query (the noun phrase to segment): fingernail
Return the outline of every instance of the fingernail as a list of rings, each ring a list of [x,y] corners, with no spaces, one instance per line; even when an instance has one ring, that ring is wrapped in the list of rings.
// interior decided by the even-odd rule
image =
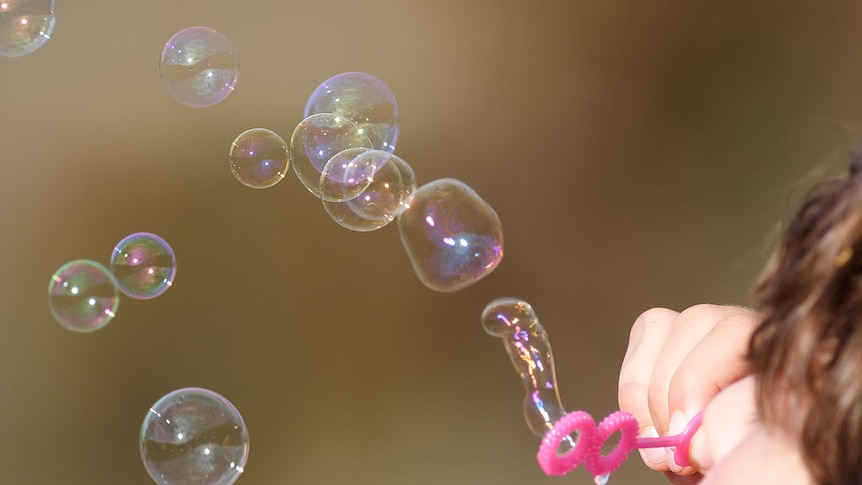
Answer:
[[[663,448],[647,448],[639,450],[639,451],[644,462],[650,467],[655,468],[662,466],[667,460],[665,452]],[[646,438],[656,438],[659,436],[656,429],[652,426],[648,426],[643,429],[640,436]]]
[[[676,411],[672,415],[669,423],[668,436],[674,436],[680,434],[686,426],[688,419],[684,413]],[[677,473],[679,472],[684,468],[675,463],[673,458],[674,452],[674,448],[666,448],[668,449],[662,450],[665,455],[665,459],[667,460],[670,471]]]

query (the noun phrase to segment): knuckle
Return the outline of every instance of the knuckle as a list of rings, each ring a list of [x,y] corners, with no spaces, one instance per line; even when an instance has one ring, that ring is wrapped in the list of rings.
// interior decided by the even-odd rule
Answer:
[[[731,314],[720,320],[716,325],[724,327],[732,331],[748,335],[756,328],[759,323],[759,319],[756,314],[750,311],[746,311],[744,312]]]
[[[655,307],[641,313],[636,319],[632,326],[630,333],[630,341],[636,340],[646,333],[661,325],[666,325],[675,319],[678,313],[670,309],[659,307]]]
[[[713,322],[718,321],[722,306],[711,304],[696,304],[684,310],[680,314],[680,320],[688,324],[693,323],[700,323]]]

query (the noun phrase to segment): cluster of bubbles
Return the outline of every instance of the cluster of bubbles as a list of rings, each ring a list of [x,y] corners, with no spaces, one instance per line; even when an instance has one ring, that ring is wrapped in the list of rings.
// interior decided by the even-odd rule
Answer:
[[[501,223],[493,208],[465,183],[454,179],[440,179],[418,187],[415,172],[406,161],[394,153],[400,130],[398,105],[395,96],[385,83],[372,75],[361,72],[345,72],[327,79],[313,91],[306,104],[304,118],[295,128],[288,143],[272,130],[256,127],[242,133],[230,144],[229,166],[236,179],[245,186],[259,189],[271,187],[281,181],[291,165],[298,179],[309,192],[321,200],[326,213],[338,224],[353,231],[362,232],[377,230],[396,220],[403,245],[420,281],[431,289],[442,292],[453,292],[471,285],[494,270],[503,257],[503,239]]]
[[[265,128],[251,128],[238,135],[230,145],[228,160],[231,173],[244,186],[257,189],[271,188],[283,179],[291,166],[298,179],[310,193],[321,199],[325,212],[338,224],[357,233],[378,230],[397,219],[402,242],[420,281],[433,290],[444,292],[457,291],[478,281],[496,268],[503,256],[503,238],[500,220],[493,208],[465,183],[454,179],[437,180],[420,187],[412,167],[395,153],[400,127],[398,104],[392,91],[383,81],[367,73],[347,72],[331,77],[319,85],[308,98],[302,121],[296,126],[287,142],[275,131]],[[193,107],[209,107],[225,99],[235,88],[239,66],[236,48],[223,34],[206,27],[190,27],[175,34],[167,43],[162,53],[160,68],[162,82],[170,95],[180,103]]]
[[[418,187],[413,167],[394,153],[400,130],[398,103],[389,87],[374,76],[360,72],[348,72],[331,77],[317,87],[307,101],[303,120],[296,126],[288,142],[272,130],[257,127],[244,131],[232,141],[228,157],[230,171],[241,184],[258,190],[275,186],[284,178],[290,165],[303,186],[322,201],[326,213],[339,225],[357,232],[374,231],[396,220],[402,242],[420,281],[435,291],[454,292],[475,283],[495,269],[504,255],[501,223],[493,208],[463,181],[443,178]],[[147,472],[159,484],[231,485],[243,472],[249,452],[247,427],[237,409],[221,395],[203,388],[188,388],[171,391],[156,402],[145,416],[139,438],[140,453]],[[172,285],[177,270],[174,250],[158,235],[141,232],[124,237],[113,250],[108,268],[93,260],[74,260],[60,267],[51,278],[48,290],[50,312],[63,327],[76,332],[91,332],[104,327],[116,314],[121,293],[136,299],[149,299],[161,295]],[[189,107],[206,108],[222,102],[236,87],[239,66],[236,48],[223,34],[207,27],[190,27],[177,32],[164,46],[160,61],[161,82],[172,98]],[[0,55],[12,57],[30,54],[49,39],[54,23],[54,0],[0,0]]]
[[[111,254],[109,268],[95,261],[84,259],[75,260],[62,265],[51,277],[48,288],[48,299],[50,312],[61,326],[76,332],[91,332],[104,328],[115,316],[120,300],[120,292],[134,299],[149,299],[161,295],[172,285],[176,274],[176,259],[173,249],[165,240],[155,234],[140,232],[125,237],[115,246]]]
[[[240,413],[224,396],[204,388],[183,388],[168,393],[151,406],[143,421],[139,437],[139,450],[145,469],[155,482],[162,485],[232,485],[244,470],[249,451],[248,431]],[[49,308],[53,316],[63,327],[76,332],[92,332],[103,328],[116,316],[121,293],[136,299],[153,299],[172,286],[176,273],[176,256],[170,245],[160,236],[143,231],[124,237],[113,249],[108,268],[94,260],[80,259],[66,263],[52,275],[48,289]],[[237,80],[238,58],[233,44],[219,32],[205,27],[191,27],[178,32],[167,43],[161,55],[160,70],[162,83],[172,97],[186,106],[202,108],[218,104],[233,91]],[[252,129],[238,136],[230,149],[231,170],[238,179],[250,187],[264,188],[274,185],[285,176],[288,160],[286,144],[276,133],[263,129]],[[48,39],[54,23],[54,1],[0,0],[0,55],[12,57],[32,53]]]

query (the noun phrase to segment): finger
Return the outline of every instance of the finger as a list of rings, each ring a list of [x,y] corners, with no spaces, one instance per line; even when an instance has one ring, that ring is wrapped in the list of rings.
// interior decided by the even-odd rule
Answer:
[[[620,371],[618,394],[620,409],[633,415],[639,423],[639,435],[643,437],[659,437],[652,422],[648,402],[649,385],[655,364],[659,358],[661,350],[671,328],[679,313],[668,309],[654,308],[643,313],[635,321],[632,327],[628,346]],[[662,449],[640,450],[641,458],[647,466],[657,471],[664,471],[668,470],[665,454]]]
[[[633,415],[637,420],[641,429],[652,425],[648,404],[648,393],[654,367],[659,358],[666,339],[671,328],[679,313],[665,308],[653,308],[641,314],[635,321],[632,327],[627,350],[620,371],[618,393],[620,409]]]
[[[669,404],[669,397],[671,390],[671,382],[683,362],[708,334],[718,322],[731,315],[738,313],[742,310],[735,307],[702,304],[691,307],[683,311],[674,322],[660,352],[660,359],[655,363],[648,389],[648,402],[651,420],[661,436],[669,433],[671,410]],[[684,415],[677,417],[675,424],[680,430],[687,422]],[[706,373],[713,372],[714,368],[696,369]]]
[[[668,392],[668,403],[671,414],[680,413],[689,417],[704,409],[713,397],[726,387],[748,374],[748,364],[745,357],[750,336],[759,321],[755,313],[747,311],[730,315],[718,321],[715,325],[689,353],[679,365],[671,380]],[[671,433],[678,431],[670,428]]]
[[[689,458],[694,467],[701,471],[706,472],[713,469],[716,464],[722,460],[754,429],[758,421],[755,394],[755,381],[751,375],[728,386],[711,401],[704,411],[704,419],[701,427],[692,440],[689,451]]]
[[[745,353],[750,335],[759,320],[755,313],[744,309],[736,309],[738,313],[731,314],[719,320],[682,361],[671,379],[667,393],[670,418],[668,435],[678,434],[689,421],[699,412],[705,409],[712,399],[724,389],[749,373]],[[668,450],[668,464],[671,472],[686,475],[694,472],[695,468],[677,466],[673,459],[673,452]]]

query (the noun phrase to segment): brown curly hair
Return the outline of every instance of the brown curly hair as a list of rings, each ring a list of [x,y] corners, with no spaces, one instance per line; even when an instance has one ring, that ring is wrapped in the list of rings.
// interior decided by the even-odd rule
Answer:
[[[757,309],[764,319],[751,337],[748,355],[757,383],[757,398],[760,415],[767,425],[786,433],[797,442],[803,459],[816,482],[821,485],[862,484],[862,172],[862,155],[852,157],[850,177],[824,183],[808,196],[786,228],[779,247],[767,266],[754,291]]]

